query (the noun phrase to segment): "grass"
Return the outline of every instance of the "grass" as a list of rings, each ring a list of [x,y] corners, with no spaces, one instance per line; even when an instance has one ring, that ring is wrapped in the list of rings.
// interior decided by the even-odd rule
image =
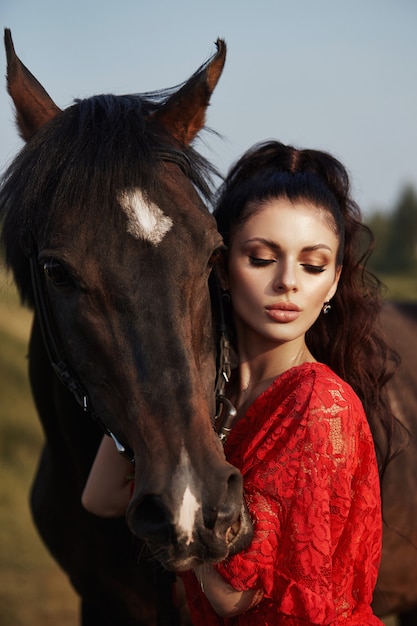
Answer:
[[[52,559],[37,534],[30,515],[28,499],[31,484],[43,441],[43,436],[33,403],[27,376],[27,346],[32,316],[29,311],[21,307],[16,291],[10,278],[1,269],[0,274],[0,500],[0,623],[9,626],[51,626],[58,623],[62,626],[73,626],[78,623],[78,599],[65,576]]]

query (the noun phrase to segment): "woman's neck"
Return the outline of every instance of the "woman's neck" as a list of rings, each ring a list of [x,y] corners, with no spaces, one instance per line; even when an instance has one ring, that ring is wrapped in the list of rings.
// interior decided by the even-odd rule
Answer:
[[[239,378],[234,393],[237,408],[242,407],[246,408],[262,393],[270,386],[274,379],[289,369],[307,362],[315,362],[314,358],[303,341],[285,343],[271,348],[257,346],[255,350],[248,349],[248,346],[239,345]]]

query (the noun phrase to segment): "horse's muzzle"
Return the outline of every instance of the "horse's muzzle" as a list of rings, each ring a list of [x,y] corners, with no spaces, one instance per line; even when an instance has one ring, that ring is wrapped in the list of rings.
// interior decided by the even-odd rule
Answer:
[[[153,494],[138,494],[133,497],[127,513],[128,523],[133,533],[147,544],[154,555],[166,568],[179,571],[186,570],[201,562],[217,562],[239,551],[248,545],[252,537],[252,526],[249,514],[243,500],[241,475],[235,468],[229,466],[229,475],[227,479],[226,496],[222,498],[222,504],[218,506],[214,503],[214,493],[204,492],[201,497],[196,497],[186,488],[182,498],[173,499],[172,494],[166,498]]]

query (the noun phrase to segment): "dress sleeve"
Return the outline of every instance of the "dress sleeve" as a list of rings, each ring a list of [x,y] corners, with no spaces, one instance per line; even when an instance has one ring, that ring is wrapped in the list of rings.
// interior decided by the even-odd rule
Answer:
[[[242,467],[248,508],[254,521],[254,539],[247,549],[216,566],[219,573],[237,590],[259,587],[263,590],[265,597],[277,603],[278,611],[315,624],[330,624],[341,607],[334,607],[335,585],[348,583],[336,579],[343,578],[343,561],[334,566],[338,548],[342,543],[345,549],[350,550],[356,522],[352,506],[355,478],[358,468],[360,426],[367,422],[357,396],[347,398],[342,386],[336,381],[331,385],[305,379],[285,402],[271,412],[271,401],[256,410],[269,411],[270,417],[261,430],[256,448],[256,462],[251,461],[247,472]]]

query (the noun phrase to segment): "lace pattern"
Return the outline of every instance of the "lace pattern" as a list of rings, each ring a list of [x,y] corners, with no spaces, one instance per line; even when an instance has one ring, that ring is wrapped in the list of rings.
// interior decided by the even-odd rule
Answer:
[[[308,363],[285,372],[254,402],[232,432],[226,445],[226,456],[230,462],[240,468],[244,478],[245,497],[254,522],[255,532],[252,543],[245,551],[217,565],[218,572],[236,589],[262,588],[265,597],[260,604],[238,617],[228,620],[219,619],[192,580],[186,577],[186,588],[192,587],[191,611],[196,625],[230,624],[273,625],[329,624],[370,625],[382,624],[370,608],[380,560],[382,531],[379,480],[373,442],[361,403],[351,388],[322,363]]]

